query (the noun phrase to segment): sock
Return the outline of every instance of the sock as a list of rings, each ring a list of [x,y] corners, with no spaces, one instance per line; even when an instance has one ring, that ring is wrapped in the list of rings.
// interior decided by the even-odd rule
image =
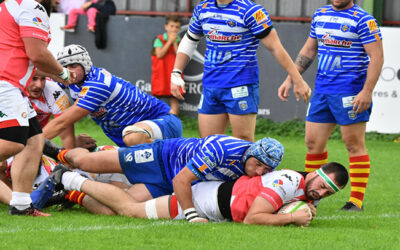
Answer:
[[[327,164],[328,154],[326,150],[324,153],[320,154],[311,154],[307,153],[305,163],[305,172],[311,172],[318,169],[323,165]]]
[[[58,161],[62,163],[68,163],[68,162],[65,157],[65,154],[69,151],[71,150],[69,149],[62,149],[57,156]]]
[[[370,170],[370,164],[369,155],[362,155],[364,156],[349,157],[350,164],[350,168],[349,166],[350,171],[351,193],[349,201],[355,204],[360,208],[362,207],[363,200],[369,176]]]
[[[82,192],[76,191],[78,190],[72,190],[74,191],[69,191],[65,197],[67,199],[74,203],[76,203],[82,206],[82,201],[86,194]]]
[[[80,189],[82,185],[88,178],[81,176],[80,174],[76,172],[68,171],[69,172],[65,172],[62,176],[62,184],[63,184],[65,189],[68,190],[76,190],[81,191]]]
[[[10,202],[10,206],[14,206],[15,207],[19,210],[23,210],[31,206],[32,201],[29,193],[19,192],[12,192],[12,198]]]

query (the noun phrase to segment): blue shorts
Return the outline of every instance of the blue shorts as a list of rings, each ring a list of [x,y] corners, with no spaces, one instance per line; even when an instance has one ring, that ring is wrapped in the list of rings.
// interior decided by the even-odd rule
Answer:
[[[150,144],[144,144],[128,147],[123,147],[118,149],[120,165],[127,179],[133,184],[143,183],[149,191],[153,198],[174,193],[172,184],[168,179],[165,172],[165,169],[162,158],[162,149],[165,142],[161,140],[156,140]]]
[[[368,122],[372,109],[372,102],[369,109],[359,114],[356,114],[351,103],[355,99],[356,94],[325,94],[315,93],[312,97],[308,108],[306,117],[306,121],[318,123],[335,123],[341,125],[346,125],[353,124],[361,122]]]
[[[150,122],[154,122],[157,125],[161,132],[161,137],[159,138],[154,138],[157,139],[164,139],[177,138],[182,136],[183,129],[181,121],[176,115],[172,114],[168,114],[160,117],[156,119],[151,120],[147,120]],[[153,132],[153,134],[155,129],[152,126]]]
[[[198,113],[205,114],[218,114],[227,113],[237,115],[243,115],[258,112],[259,98],[259,84],[252,84],[250,85],[246,85],[230,88],[210,88],[204,87],[202,93],[198,109]]]

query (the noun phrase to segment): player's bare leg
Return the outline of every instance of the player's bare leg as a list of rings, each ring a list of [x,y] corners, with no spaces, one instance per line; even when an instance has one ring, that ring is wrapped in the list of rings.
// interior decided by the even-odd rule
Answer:
[[[178,115],[179,113],[179,100],[174,97],[170,97],[169,99],[170,101],[171,113],[175,115]]]
[[[78,168],[84,171],[95,173],[121,173],[123,172],[120,165],[119,161],[118,150],[109,150],[90,153],[87,149],[79,148],[74,148],[67,152],[65,155],[66,160],[70,163],[73,168]]]
[[[0,150],[1,148],[0,156],[0,160],[1,162],[6,160],[10,157],[15,155],[22,151],[24,149],[24,145],[20,143],[13,142],[6,140],[0,139]]]
[[[213,115],[205,114],[200,114],[199,112],[198,116],[198,120],[200,136],[202,138],[210,135],[219,134],[224,134],[226,130],[228,124],[229,118],[227,113]]]
[[[237,115],[229,114],[229,118],[230,122],[232,128],[233,136],[241,139],[249,141],[254,142],[254,138],[256,123],[256,114]]]
[[[308,122],[307,120],[306,124],[305,135],[305,143],[308,151],[307,152],[311,154],[320,154],[326,151],[326,148],[327,142],[331,133],[332,133],[335,128],[336,124],[334,123],[320,123]]]
[[[2,181],[0,181],[0,202],[4,204],[9,205],[10,201],[12,197],[12,191],[9,186],[8,186]]]

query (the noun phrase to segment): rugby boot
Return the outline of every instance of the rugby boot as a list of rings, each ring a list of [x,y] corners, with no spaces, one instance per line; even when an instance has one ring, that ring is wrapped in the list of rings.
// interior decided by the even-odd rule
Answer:
[[[54,179],[49,176],[42,182],[38,188],[31,193],[32,204],[35,208],[39,210],[43,209],[47,201],[52,197],[55,190],[55,186]]]
[[[62,183],[62,176],[65,172],[70,171],[71,171],[69,168],[62,164],[58,164],[60,165],[55,166],[49,177],[53,179],[54,183],[54,190],[57,191],[64,189],[64,187]]]
[[[14,206],[10,206],[9,213],[11,215],[19,215],[28,216],[39,217],[39,216],[43,217],[47,217],[51,216],[50,214],[41,212],[33,207],[32,203],[29,207],[23,210],[19,210],[15,207]]]
[[[58,158],[57,157],[61,150],[65,149],[64,148],[59,146],[51,141],[52,140],[45,139],[44,147],[43,150],[43,154],[48,156],[54,159],[54,160],[58,160]]]
[[[358,206],[353,203],[349,201],[350,202],[346,202],[346,204],[339,210],[344,211],[360,212],[364,211],[363,207],[359,208]]]

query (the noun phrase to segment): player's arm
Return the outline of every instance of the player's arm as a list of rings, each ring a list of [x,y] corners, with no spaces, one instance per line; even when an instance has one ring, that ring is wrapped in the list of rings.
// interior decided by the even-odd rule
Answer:
[[[361,113],[369,108],[372,100],[372,94],[377,82],[380,75],[381,71],[384,61],[384,56],[383,51],[382,40],[378,40],[378,41],[363,45],[364,49],[370,58],[370,62],[367,71],[367,77],[362,90],[355,98],[353,101],[354,107],[353,105],[353,110],[357,113]]]
[[[203,218],[198,217],[197,213],[196,213],[192,199],[192,194],[191,183],[199,179],[192,172],[188,167],[185,167],[172,179],[174,192],[179,203],[185,215],[189,222],[208,222],[208,220]]]
[[[51,139],[55,137],[70,126],[72,125],[86,116],[90,113],[90,111],[83,108],[79,107],[75,104],[62,113],[62,114],[48,123],[43,130],[44,135],[46,139]]]
[[[307,211],[303,210],[299,210],[293,213],[283,214],[275,214],[275,210],[273,206],[269,201],[259,195],[258,197],[256,197],[249,210],[248,213],[244,219],[243,223],[248,224],[272,225],[276,226],[280,226],[290,224],[295,224],[301,226],[308,226],[312,218]]]
[[[74,124],[72,124],[68,126],[67,125],[66,129],[61,132],[60,135],[59,135],[62,141],[62,144],[64,148],[69,148],[67,149],[74,148],[75,146],[75,139]]]
[[[309,100],[310,94],[310,89],[307,83],[303,79],[300,74],[289,55],[282,45],[275,29],[272,29],[268,35],[261,39],[261,41],[266,48],[268,49],[278,62],[285,70],[291,77],[295,86],[296,99],[299,100],[300,96],[305,102]]]
[[[297,69],[300,73],[301,74],[307,70],[314,60],[316,55],[317,55],[318,49],[318,44],[316,39],[309,37],[300,51],[295,61],[295,65]],[[278,96],[281,100],[286,101],[289,96],[289,91],[292,86],[292,78],[289,74],[278,90]],[[295,84],[294,89],[295,94],[297,86]]]
[[[43,40],[37,38],[27,37],[23,37],[22,39],[24,43],[26,53],[33,65],[37,67],[40,71],[41,75],[48,76],[56,80],[68,85],[76,80],[75,74],[71,73],[58,62],[47,48],[47,42]]]
[[[181,87],[184,94],[185,92],[185,86],[184,88],[185,83],[181,76],[184,70],[191,59],[193,54],[196,49],[199,42],[200,36],[189,31],[188,31],[183,38],[180,43],[178,48],[176,57],[173,70],[171,74],[171,94],[178,99],[183,100],[185,99],[180,92]]]

